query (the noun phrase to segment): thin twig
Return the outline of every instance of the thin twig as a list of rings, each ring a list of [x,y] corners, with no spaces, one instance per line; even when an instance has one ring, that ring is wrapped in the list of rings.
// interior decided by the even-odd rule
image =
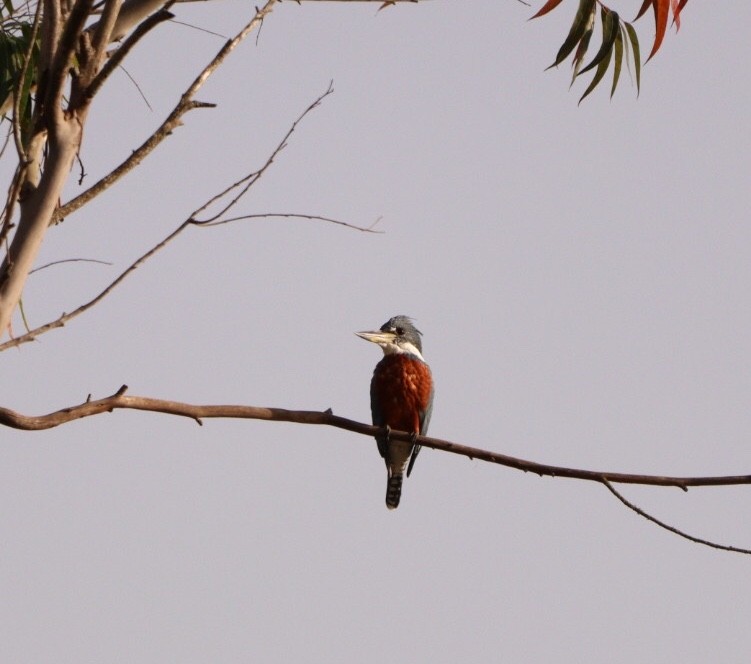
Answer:
[[[235,206],[238,202],[273,163],[275,159],[285,148],[289,139],[301,121],[321,104],[324,99],[333,93],[333,81],[330,81],[327,90],[320,95],[299,115],[260,169],[246,176],[212,198],[192,213],[191,217],[196,225],[206,225],[214,223]],[[219,212],[204,220],[196,220],[197,216],[205,211],[216,202],[224,198],[232,191],[240,187],[240,192],[221,208]]]
[[[608,489],[620,502],[633,511],[651,522],[687,540],[713,548],[721,550],[751,555],[751,550],[733,546],[723,545],[707,540],[693,536],[665,523],[649,514],[628,500],[614,488],[608,480],[603,478],[602,482]]]
[[[119,70],[123,71],[128,78],[134,86],[149,110],[149,111],[153,112],[153,108],[149,102],[145,94],[138,83],[125,67],[121,65]]]
[[[114,265],[110,262],[95,259],[75,258],[66,259],[56,260],[40,266],[30,271],[29,274],[30,275],[50,267],[64,263],[77,262],[81,262],[94,263],[109,266]]]
[[[373,230],[372,227],[365,227],[324,216],[299,213],[253,213],[219,220],[210,222],[193,222],[197,225],[209,228],[225,224],[243,220],[280,218],[281,219],[298,219],[325,222],[355,230],[367,233],[382,234],[384,231]]]
[[[170,21],[170,23],[183,26],[194,30],[206,33],[210,35],[218,37],[223,39],[227,39],[227,36],[220,33],[215,32],[199,26],[172,18]]]

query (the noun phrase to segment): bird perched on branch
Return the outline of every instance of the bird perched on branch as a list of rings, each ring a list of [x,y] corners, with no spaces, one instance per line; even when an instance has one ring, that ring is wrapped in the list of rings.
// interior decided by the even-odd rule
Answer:
[[[384,433],[376,436],[379,451],[385,462],[388,474],[386,504],[389,509],[395,509],[399,504],[404,473],[409,477],[420,449],[415,443],[416,435],[426,435],[432,411],[434,392],[431,370],[422,355],[421,331],[417,330],[409,317],[400,315],[390,319],[378,331],[356,332],[357,336],[379,345],[385,355],[375,367],[370,388],[372,420],[374,425],[384,427]],[[389,433],[392,429],[412,433],[411,441],[391,440]]]

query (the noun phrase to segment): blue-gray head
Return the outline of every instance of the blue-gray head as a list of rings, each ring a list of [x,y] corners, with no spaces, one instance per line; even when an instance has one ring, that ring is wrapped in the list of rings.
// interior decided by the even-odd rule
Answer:
[[[357,336],[374,343],[378,344],[386,355],[391,354],[406,353],[414,355],[422,360],[421,332],[415,327],[411,318],[403,315],[398,315],[389,319],[378,331],[366,332],[356,332]]]

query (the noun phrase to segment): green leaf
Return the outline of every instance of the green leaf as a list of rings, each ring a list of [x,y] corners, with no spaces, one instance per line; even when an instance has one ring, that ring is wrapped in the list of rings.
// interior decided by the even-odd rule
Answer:
[[[604,76],[609,66],[612,50],[609,50],[604,58],[600,61],[595,74],[590,84],[578,102],[580,104],[600,82]]]
[[[18,89],[18,113],[17,118],[21,126],[22,135],[28,135],[31,124],[31,113],[33,105],[33,92],[39,57],[39,36],[33,45],[29,43],[33,33],[33,24],[12,19],[5,22],[5,29],[0,31],[0,105],[5,104],[11,95]],[[20,80],[25,60],[27,56],[31,58],[22,81]]]
[[[580,41],[586,30],[587,24],[596,9],[596,0],[579,0],[579,7],[576,14],[568,35],[562,46],[560,47],[554,63],[550,65],[547,69],[554,67],[561,63],[571,52]]]
[[[623,37],[619,28],[614,47],[614,56],[615,54],[613,81],[610,96],[612,98],[617,87],[621,71],[622,65],[624,46]]]
[[[617,13],[603,8],[601,13],[603,40],[599,50],[591,62],[578,73],[582,74],[596,67],[606,58],[610,58],[615,41],[618,34],[619,24],[619,18]]]
[[[581,39],[577,48],[573,61],[573,66],[572,77],[570,86],[574,84],[575,79],[578,74],[587,51],[594,29],[594,15],[592,15],[584,34]]]
[[[636,82],[637,86],[637,97],[640,91],[640,67],[641,69],[639,42],[637,34],[631,23],[626,22],[624,23],[632,48]]]

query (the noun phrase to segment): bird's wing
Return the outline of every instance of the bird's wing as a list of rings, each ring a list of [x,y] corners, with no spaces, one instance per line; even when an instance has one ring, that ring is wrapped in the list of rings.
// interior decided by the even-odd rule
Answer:
[[[420,435],[427,435],[428,428],[432,413],[434,396],[434,388],[431,387],[431,390],[426,409],[420,413]],[[407,477],[409,477],[417,457],[421,449],[421,445],[415,445],[411,456],[407,470]]]
[[[372,422],[374,426],[383,427],[386,423],[383,414],[380,402],[376,393],[373,382],[371,382],[371,391],[370,395],[371,399],[371,408]],[[380,455],[385,459],[387,450],[387,441],[385,437],[381,435],[376,435],[375,437]]]

